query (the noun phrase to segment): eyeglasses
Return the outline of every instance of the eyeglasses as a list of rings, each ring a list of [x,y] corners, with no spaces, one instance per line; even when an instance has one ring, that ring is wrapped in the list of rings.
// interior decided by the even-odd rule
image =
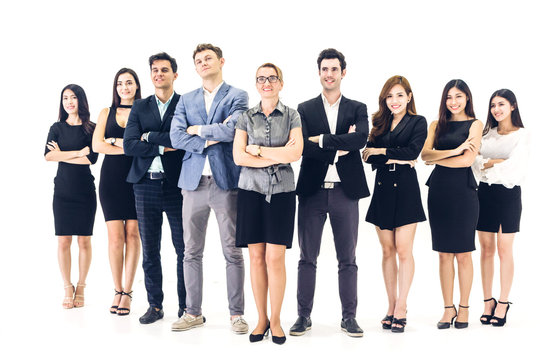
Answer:
[[[279,77],[275,75],[268,76],[270,77],[260,76],[256,77],[256,82],[259,84],[264,84],[268,79],[269,83],[276,83],[279,79]]]

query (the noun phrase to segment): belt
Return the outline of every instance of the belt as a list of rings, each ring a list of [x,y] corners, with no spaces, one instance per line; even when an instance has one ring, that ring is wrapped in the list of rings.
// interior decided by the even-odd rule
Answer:
[[[152,180],[158,180],[166,178],[165,173],[163,172],[147,172],[144,177]]]
[[[321,186],[322,189],[333,189],[339,186],[339,182],[323,182]]]

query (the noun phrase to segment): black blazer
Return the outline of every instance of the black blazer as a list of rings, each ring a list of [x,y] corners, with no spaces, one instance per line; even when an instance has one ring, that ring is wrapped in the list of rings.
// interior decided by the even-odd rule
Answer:
[[[321,95],[298,105],[298,111],[301,117],[304,143],[302,162],[296,191],[299,196],[309,196],[314,194],[322,187],[329,165],[333,163],[337,150],[347,150],[348,154],[340,157],[336,165],[344,192],[350,198],[356,200],[370,195],[366,180],[359,150],[365,146],[368,133],[368,121],[366,104],[342,97],[339,107],[336,129],[336,134],[331,134]],[[314,136],[324,134],[322,148],[317,144],[308,140],[309,136]],[[356,132],[348,134],[350,125],[356,125]]]
[[[425,118],[420,115],[408,115],[407,113],[393,131],[390,131],[380,136],[373,142],[369,141],[366,147],[382,148],[386,148],[386,155],[373,155],[368,158],[366,162],[371,164],[374,170],[385,164],[389,159],[400,160],[413,160],[417,159],[424,145],[427,135],[427,123]]]
[[[137,183],[144,177],[155,157],[159,155],[159,145],[166,147],[172,148],[172,146],[169,134],[172,118],[177,104],[181,96],[175,93],[163,117],[162,122],[157,105],[155,95],[135,101],[131,110],[124,135],[124,151],[126,155],[133,156],[133,162],[130,170],[128,174],[127,181],[131,183]],[[161,160],[168,183],[172,188],[177,186],[182,164],[182,159],[184,155],[184,150],[177,150],[175,151],[165,152],[161,156]],[[140,140],[142,133],[150,132],[148,142]]]

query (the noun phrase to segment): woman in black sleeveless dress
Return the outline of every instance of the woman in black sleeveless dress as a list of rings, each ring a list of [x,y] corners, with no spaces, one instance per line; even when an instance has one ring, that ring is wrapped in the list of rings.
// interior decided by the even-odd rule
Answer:
[[[475,231],[479,209],[476,183],[471,168],[480,147],[482,128],[481,122],[475,119],[471,93],[466,83],[461,80],[452,80],[444,87],[439,112],[439,119],[430,125],[427,139],[422,152],[422,158],[429,165],[436,165],[427,183],[429,187],[428,198],[428,209],[432,238],[433,250],[439,252],[440,279],[445,308],[445,312],[438,326],[439,330],[449,328],[455,321],[455,328],[464,328],[468,326],[468,301],[472,285],[473,269],[471,253],[475,248]],[[457,260],[461,294],[460,292],[459,313],[453,304],[454,272],[454,259]]]
[[[94,180],[89,165],[96,163],[98,155],[90,150],[92,135],[95,125],[90,120],[90,115],[86,96],[84,91],[79,85],[69,84],[62,90],[60,103],[59,120],[51,126],[48,136],[45,151],[45,160],[58,162],[58,170],[54,182],[53,208],[56,234],[58,238],[58,260],[64,283],[65,296],[63,302],[63,307],[67,309],[84,306],[84,287],[91,260],[91,245],[90,241],[93,229],[96,209],[96,198]],[[71,244],[73,235],[78,235],[79,255],[79,277],[76,290],[71,281]]]
[[[140,242],[132,184],[125,182],[132,163],[132,157],[124,155],[123,146],[123,137],[132,104],[137,99],[141,98],[140,84],[136,73],[132,69],[122,68],[116,74],[113,85],[113,100],[110,108],[106,108],[101,111],[93,138],[92,144],[95,151],[106,155],[102,165],[100,178],[99,191],[100,200],[108,230],[109,244],[109,258],[115,289],[115,296],[109,311],[113,314],[128,315],[130,310],[132,287],[140,253]],[[122,277],[125,268],[124,281]]]

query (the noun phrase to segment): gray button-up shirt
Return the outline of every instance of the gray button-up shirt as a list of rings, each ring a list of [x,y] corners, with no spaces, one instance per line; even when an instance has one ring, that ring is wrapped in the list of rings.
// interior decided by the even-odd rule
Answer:
[[[238,119],[236,128],[247,132],[248,136],[248,145],[253,144],[268,147],[279,147],[283,146],[288,142],[291,129],[301,127],[301,120],[297,111],[286,106],[279,101],[273,112],[267,118],[263,112],[260,103],[256,106],[243,113]],[[278,164],[263,168],[242,167],[240,175],[238,187],[245,190],[254,191],[266,195],[266,201],[270,202],[272,194],[295,191],[293,170],[290,164]]]

